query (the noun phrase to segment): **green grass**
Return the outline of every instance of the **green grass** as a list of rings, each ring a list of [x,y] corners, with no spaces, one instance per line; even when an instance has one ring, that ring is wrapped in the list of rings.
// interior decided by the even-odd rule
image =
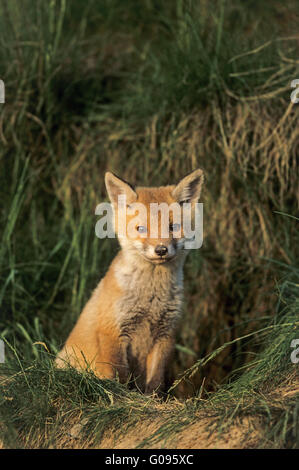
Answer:
[[[203,168],[206,178],[203,194],[204,210],[204,243],[202,249],[190,254],[186,262],[184,319],[177,338],[176,356],[171,369],[173,380],[183,378],[171,392],[181,399],[192,397],[192,402],[185,401],[179,425],[192,422],[202,398],[212,403],[221,422],[247,408],[245,393],[262,393],[262,375],[270,385],[290,373],[284,366],[293,327],[281,325],[294,322],[298,283],[296,267],[298,255],[298,184],[297,172],[298,110],[290,101],[291,81],[299,75],[296,51],[298,8],[296,2],[235,1],[145,1],[141,7],[135,2],[54,0],[49,2],[0,0],[0,77],[6,85],[6,103],[0,105],[0,182],[1,218],[0,273],[0,334],[7,342],[7,368],[16,375],[5,393],[14,400],[2,400],[5,441],[7,445],[49,446],[59,441],[59,430],[68,416],[78,416],[82,410],[94,418],[91,429],[98,438],[106,427],[132,422],[140,416],[160,413],[161,405],[116,384],[101,384],[94,378],[70,372],[64,375],[54,370],[50,359],[60,348],[93,289],[106,271],[118,248],[116,240],[98,240],[94,235],[96,205],[107,198],[104,186],[104,172],[110,169],[134,184],[153,185],[173,183],[196,167]],[[290,422],[298,411],[292,397],[280,416],[275,407],[268,415],[269,444],[291,447],[298,441]],[[47,416],[55,421],[55,433],[43,427]],[[109,397],[121,395],[121,404],[112,404]],[[173,413],[167,408],[172,425],[177,409],[174,402]],[[256,414],[264,413],[257,397]],[[99,419],[98,397],[104,410]],[[65,400],[67,383],[72,391]],[[277,301],[277,284],[281,290]]]
[[[217,391],[202,397],[202,389],[194,398],[181,403],[169,396],[166,402],[134,392],[115,381],[100,380],[90,373],[81,374],[72,369],[62,371],[54,368],[51,355],[43,344],[37,345],[41,356],[33,361],[22,361],[12,346],[15,359],[10,365],[1,367],[0,436],[6,447],[39,447],[43,448],[73,446],[76,439],[80,439],[79,446],[90,447],[98,445],[105,434],[113,433],[115,441],[139,422],[157,423],[155,432],[149,432],[137,446],[142,448],[154,445],[171,445],[183,431],[205,419],[206,431],[220,437],[230,430],[231,426],[240,426],[240,422],[248,417],[255,421],[255,426],[247,431],[247,441],[253,433],[256,447],[298,448],[299,440],[298,416],[299,408],[298,368],[290,359],[291,341],[298,337],[299,325],[298,317],[299,309],[297,292],[298,286],[298,270],[293,270],[292,275],[280,286],[278,312],[271,325],[261,331],[253,333],[262,346],[260,351],[241,373],[236,370],[228,385],[219,386]],[[241,446],[246,446],[246,442],[240,441]],[[80,428],[75,431],[74,422]],[[285,303],[282,309],[279,303]]]

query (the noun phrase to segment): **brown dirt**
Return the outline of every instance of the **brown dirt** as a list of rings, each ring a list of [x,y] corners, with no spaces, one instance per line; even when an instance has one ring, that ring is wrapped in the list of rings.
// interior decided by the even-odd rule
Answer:
[[[255,447],[260,426],[257,419],[247,418],[230,427],[222,433],[212,432],[208,430],[212,424],[213,418],[201,417],[199,421],[187,427],[173,436],[168,440],[163,440],[144,447],[146,448],[155,449],[169,448],[170,449],[226,449],[249,448]],[[154,432],[158,430],[162,423],[160,419],[153,422],[145,422],[138,427],[138,430],[134,429],[129,430],[124,436],[122,436],[116,441],[113,435],[106,435],[98,448],[111,449],[129,449],[136,448],[146,438],[151,436]]]

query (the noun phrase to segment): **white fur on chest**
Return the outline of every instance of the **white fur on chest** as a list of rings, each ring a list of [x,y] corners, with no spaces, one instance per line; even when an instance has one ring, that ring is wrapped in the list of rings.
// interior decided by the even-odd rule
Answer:
[[[137,264],[134,258],[127,263],[121,262],[115,266],[115,275],[118,283],[123,292],[122,296],[117,303],[115,312],[117,320],[120,324],[134,318],[136,319],[136,326],[140,325],[143,319],[147,319],[153,322],[161,315],[166,315],[165,311],[169,310],[169,317],[177,316],[180,309],[183,291],[183,268],[182,263],[168,265],[154,265],[146,261]]]

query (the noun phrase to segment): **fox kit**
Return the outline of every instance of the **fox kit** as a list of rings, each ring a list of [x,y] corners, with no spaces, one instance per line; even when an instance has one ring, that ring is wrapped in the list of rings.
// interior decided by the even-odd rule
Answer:
[[[139,388],[146,393],[163,390],[165,383],[165,373],[173,352],[176,329],[181,311],[183,288],[183,265],[188,251],[185,247],[184,233],[180,224],[175,224],[170,212],[167,221],[158,214],[158,233],[151,237],[150,224],[153,220],[149,213],[153,203],[170,205],[176,203],[180,207],[189,202],[192,211],[199,198],[203,181],[203,172],[199,168],[181,180],[178,184],[155,188],[149,187],[134,187],[108,171],[105,176],[106,188],[115,213],[115,230],[122,248],[112,262],[107,273],[97,286],[81,314],[65,345],[58,355],[56,361],[57,367],[64,367],[68,363],[79,369],[90,367],[98,377],[111,379],[118,376],[121,381],[125,381],[132,376]],[[120,217],[124,209],[132,208],[135,203],[142,203],[146,213],[126,213],[125,218],[126,227],[131,221],[131,232],[120,237]],[[120,196],[125,197],[126,204],[120,207]]]

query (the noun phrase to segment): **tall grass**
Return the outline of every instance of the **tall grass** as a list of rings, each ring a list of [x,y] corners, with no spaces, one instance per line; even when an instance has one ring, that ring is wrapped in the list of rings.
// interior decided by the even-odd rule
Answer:
[[[115,381],[99,380],[91,372],[79,373],[73,369],[61,371],[54,368],[51,354],[43,343],[36,345],[41,355],[34,360],[21,361],[16,350],[11,344],[6,345],[13,350],[15,360],[1,368],[0,389],[0,443],[6,447],[60,447],[92,447],[122,444],[131,447],[181,447],[182,441],[186,447],[216,447],[226,445],[227,439],[231,434],[231,446],[265,448],[298,448],[298,408],[299,378],[296,364],[291,361],[291,341],[298,336],[298,270],[293,267],[286,279],[281,282],[277,294],[277,313],[271,325],[251,334],[262,345],[259,353],[254,355],[249,363],[240,370],[234,370],[234,375],[226,385],[219,386],[217,392],[204,394],[204,384],[194,398],[181,402],[170,397],[163,403],[155,397],[147,397],[137,392],[129,391],[127,387]],[[219,353],[217,349],[211,356],[195,364],[191,371],[185,371],[184,379]],[[135,427],[141,420],[144,425],[143,432],[136,435]],[[250,348],[253,354],[255,348],[252,342]],[[239,343],[242,338],[236,338],[234,342]],[[221,347],[229,347],[229,342]]]
[[[159,2],[148,0],[141,7],[134,2],[104,1],[71,2],[67,0],[33,1],[0,0],[0,77],[6,85],[6,103],[0,106],[0,196],[1,200],[0,293],[0,334],[14,349],[7,348],[7,361],[13,361],[16,353],[23,367],[43,358],[42,342],[53,355],[61,346],[95,285],[105,273],[118,248],[116,240],[99,241],[94,234],[96,204],[107,197],[104,185],[104,172],[109,169],[135,184],[152,185],[172,183],[199,166],[205,170],[206,181],[202,200],[204,204],[204,247],[188,257],[185,272],[186,303],[182,326],[177,338],[176,357],[171,369],[173,380],[193,366],[196,373],[179,384],[173,391],[181,399],[214,390],[236,370],[241,374],[263,346],[263,340],[250,342],[254,332],[273,326],[277,314],[276,283],[295,265],[298,254],[298,233],[295,220],[282,214],[296,215],[298,210],[297,171],[298,133],[297,107],[290,100],[290,83],[298,74],[296,22],[299,14],[296,2],[191,1]],[[211,358],[204,367],[197,367],[205,357]]]

